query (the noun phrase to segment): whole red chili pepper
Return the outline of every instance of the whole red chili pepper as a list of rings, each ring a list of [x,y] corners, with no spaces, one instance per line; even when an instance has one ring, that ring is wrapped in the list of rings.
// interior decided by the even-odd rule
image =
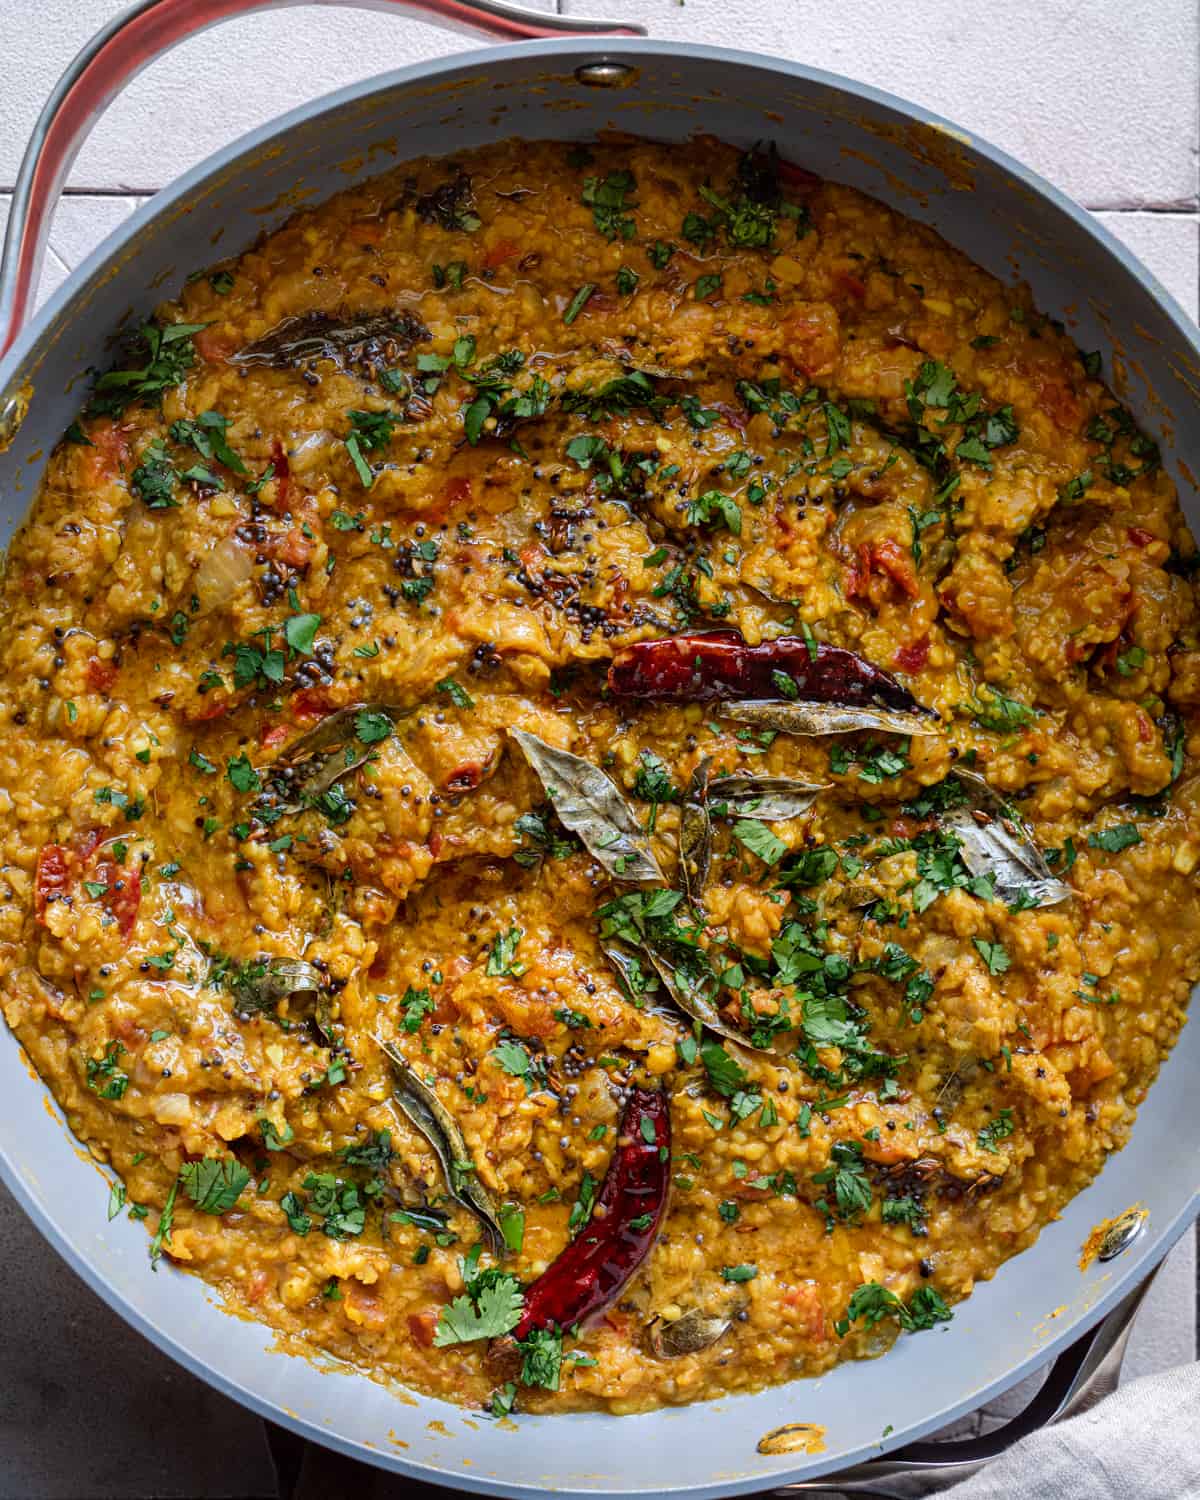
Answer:
[[[601,1311],[614,1301],[649,1252],[657,1236],[666,1208],[670,1167],[670,1105],[665,1091],[635,1087],[630,1093],[621,1116],[616,1147],[590,1219],[567,1248],[526,1290],[524,1312],[512,1335],[519,1341],[535,1330],[547,1327],[570,1328]]]
[[[893,677],[847,649],[787,636],[752,647],[733,629],[634,643],[616,654],[608,672],[608,687],[615,696],[680,701],[795,698],[847,707],[873,707],[922,712],[921,704]]]

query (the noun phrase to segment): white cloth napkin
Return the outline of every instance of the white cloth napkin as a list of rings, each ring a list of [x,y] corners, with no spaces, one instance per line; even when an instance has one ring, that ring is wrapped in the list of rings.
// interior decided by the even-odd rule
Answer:
[[[943,1493],[955,1500],[1196,1500],[1200,1495],[1200,1364],[1192,1364],[1130,1382],[1078,1417],[1030,1435],[979,1474]]]

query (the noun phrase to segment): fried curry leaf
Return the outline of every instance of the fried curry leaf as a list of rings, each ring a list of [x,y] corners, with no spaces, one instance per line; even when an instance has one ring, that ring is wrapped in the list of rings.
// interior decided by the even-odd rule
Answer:
[[[671,1321],[655,1320],[647,1329],[647,1342],[654,1357],[660,1359],[672,1359],[699,1352],[719,1341],[732,1325],[732,1317],[709,1315],[693,1307]]]
[[[712,823],[707,801],[711,757],[705,757],[693,771],[681,812],[679,839],[679,873],[684,892],[690,902],[696,903],[701,899],[708,880],[712,851]]]
[[[847,707],[815,702],[759,700],[723,701],[717,708],[718,715],[780,733],[799,736],[839,735],[869,729],[908,735],[930,735],[940,733],[939,721],[924,713],[873,707]]]
[[[655,881],[666,882],[647,838],[618,787],[607,774],[587,760],[557,748],[524,730],[509,730],[538,779],[562,824],[581,839],[587,849],[609,874],[626,882]]]
[[[955,769],[954,776],[972,798],[972,804],[947,808],[939,817],[940,827],[953,835],[959,846],[957,853],[972,876],[981,879],[991,877],[996,897],[1006,902],[1048,906],[1058,904],[1075,894],[1069,885],[1054,877],[1044,855],[1029,832],[981,776],[963,769]]]
[[[407,1119],[429,1144],[442,1168],[450,1195],[480,1221],[489,1236],[493,1248],[498,1254],[504,1242],[502,1227],[490,1195],[478,1177],[467,1143],[456,1121],[432,1087],[421,1079],[403,1054],[392,1044],[376,1036],[375,1041],[392,1065],[394,1076],[394,1098]]]
[[[288,745],[272,769],[269,795],[272,817],[295,813],[308,806],[313,806],[339,782],[373,758],[376,746],[388,737],[392,726],[411,711],[384,703],[369,702],[345,707],[328,716],[317,726]],[[351,743],[355,740],[366,748],[356,751]]]
[[[225,957],[217,957],[209,964],[208,984],[226,989],[233,996],[235,1012],[250,1015],[271,1011],[283,999],[302,994],[317,994],[322,990],[325,981],[320,971],[306,961],[298,959],[260,959],[241,962]]]
[[[429,340],[429,329],[410,313],[367,313],[347,317],[316,311],[284,319],[266,334],[239,350],[229,362],[243,366],[262,366],[279,369],[300,368],[316,360],[330,361],[342,369],[358,368],[370,372],[403,356],[417,343]]]
[[[722,776],[709,785],[709,798],[713,811],[721,814],[735,813],[741,818],[767,822],[780,821],[803,816],[810,811],[817,796],[829,784],[814,784],[790,777],[743,774]]]
[[[605,904],[598,912],[602,948],[628,984],[627,958],[616,945],[626,945],[649,964],[676,1006],[688,1017],[726,1039],[753,1047],[758,1044],[723,1021],[715,1002],[721,985],[699,940],[701,925],[685,904],[682,892],[669,890],[632,891]]]

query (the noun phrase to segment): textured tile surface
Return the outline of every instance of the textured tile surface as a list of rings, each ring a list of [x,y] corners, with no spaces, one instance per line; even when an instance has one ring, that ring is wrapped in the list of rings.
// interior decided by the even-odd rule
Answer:
[[[872,0],[839,5],[787,0],[689,0],[685,5],[645,0],[562,0],[566,12],[643,20],[654,36],[724,45],[790,57],[818,68],[859,79],[936,111],[1011,152],[1090,207],[1195,206],[1197,200],[1198,12],[1193,0],[1012,0],[1002,5],[963,4],[961,0],[924,0],[919,6]]]
[[[1195,317],[1200,286],[1198,12],[1193,0],[1018,0],[992,7],[928,0],[919,8],[862,0],[851,7],[771,0],[561,0],[561,9],[645,21],[653,35],[783,53],[919,101],[1013,152],[1092,208]],[[0,1188],[0,1263],[9,1287],[19,1275],[23,1295],[8,1299],[6,1337],[0,1344],[0,1500],[124,1500],[274,1496],[275,1489],[261,1424],[187,1375],[123,1324],[48,1250]],[[281,111],[363,76],[474,45],[409,18],[321,8],[249,17],[196,39],[137,79],[95,131],[71,173],[71,190],[56,215],[41,288],[43,297],[150,192],[212,150]],[[0,34],[20,66],[8,69],[0,96],[0,231],[23,146],[47,92],[72,54],[128,0],[0,0]],[[1188,1235],[1161,1271],[1136,1324],[1126,1365],[1132,1376],[1195,1358],[1195,1240]],[[322,1457],[306,1467],[304,1495],[412,1495],[413,1487],[365,1482]],[[962,1430],[977,1432],[1018,1410],[1031,1391],[1028,1385],[967,1420]]]
[[[1197,318],[1200,295],[1200,219],[1196,215],[1168,212],[1121,212],[1101,211],[1095,216],[1129,247],[1193,318]]]
[[[412,63],[484,43],[436,29],[403,12],[380,14],[321,5],[310,8],[278,10],[234,20],[188,41],[136,78],[100,121],[71,171],[68,185],[130,191],[154,189],[246,131],[298,105],[354,81]],[[0,189],[12,186],[27,139],[45,100],[63,69],[94,33],[127,6],[128,0],[0,0],[5,58],[19,52],[21,67],[7,68],[0,96]],[[553,0],[522,0],[530,8],[554,12]]]

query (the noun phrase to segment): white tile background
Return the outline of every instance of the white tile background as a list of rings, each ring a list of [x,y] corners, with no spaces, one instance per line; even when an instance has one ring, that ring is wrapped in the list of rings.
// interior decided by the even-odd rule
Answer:
[[[862,79],[925,104],[1014,153],[1097,213],[1146,263],[1195,317],[1200,299],[1200,22],[1195,0],[840,0],[526,0],[542,9],[643,21],[654,36],[719,43],[781,54]],[[221,1410],[113,1319],[46,1253],[10,1202],[0,1197],[0,1264],[11,1287],[18,1267],[36,1259],[39,1288],[25,1339],[14,1329],[0,1347],[0,1500],[80,1500],[92,1496],[265,1494],[262,1445],[233,1409]],[[190,41],[139,77],[110,109],[80,153],[54,224],[42,287],[44,296],[147,195],[236,135],[296,105],[361,77],[471,45],[407,17],[324,7],[275,11],[235,21]],[[44,99],[66,63],[93,33],[119,11],[124,0],[0,0],[0,226],[27,137]],[[1137,1374],[1195,1358],[1195,1248],[1189,1235],[1162,1271],[1137,1324],[1127,1368]],[[226,1455],[244,1454],[243,1484],[216,1476],[208,1449],[155,1435],[169,1415],[147,1393],[203,1410]],[[107,1359],[119,1388],[97,1413],[94,1394],[75,1389],[81,1347]],[[93,1430],[102,1415],[112,1441],[99,1446],[61,1441],[74,1424]]]

